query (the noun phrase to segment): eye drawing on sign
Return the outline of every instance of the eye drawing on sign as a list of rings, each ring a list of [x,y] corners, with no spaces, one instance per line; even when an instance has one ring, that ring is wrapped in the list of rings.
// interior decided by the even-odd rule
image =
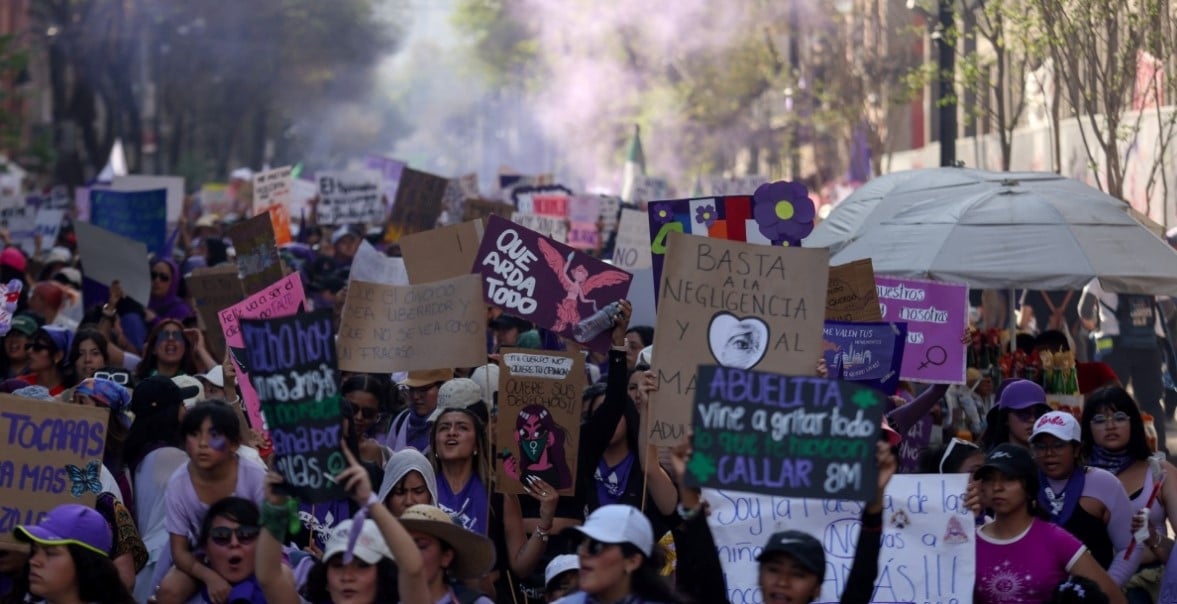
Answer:
[[[514,438],[519,448],[520,457],[517,461],[509,451],[503,450],[500,456],[504,461],[504,471],[518,481],[527,476],[536,476],[559,490],[572,487],[571,472],[566,459],[564,447],[565,441],[565,430],[558,424],[547,409],[540,405],[530,405],[522,408],[516,419]]]
[[[549,266],[559,279],[567,294],[557,309],[557,322],[552,329],[557,332],[563,332],[576,326],[581,320],[580,304],[591,304],[591,313],[599,310],[597,302],[585,296],[597,288],[620,284],[625,282],[627,274],[619,271],[606,271],[590,277],[588,269],[583,265],[571,267],[575,252],[570,252],[566,258],[561,256],[559,252],[544,239],[539,239],[539,248]]]
[[[747,317],[740,319],[727,312],[721,312],[712,317],[709,327],[709,342],[711,354],[721,366],[745,369],[753,368],[764,358],[769,342],[769,326],[758,317]]]

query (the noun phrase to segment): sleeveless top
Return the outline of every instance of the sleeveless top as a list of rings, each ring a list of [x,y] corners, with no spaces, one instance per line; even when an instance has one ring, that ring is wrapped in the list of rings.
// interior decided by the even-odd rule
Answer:
[[[1143,508],[1152,492],[1155,482],[1154,474],[1151,467],[1147,467],[1145,473],[1145,477],[1141,489],[1130,495],[1129,499],[1132,505],[1131,509],[1138,510]],[[1150,526],[1161,531],[1165,528],[1165,513],[1158,496],[1158,498],[1149,509],[1148,517]]]
[[[1075,509],[1068,521],[1061,526],[1085,545],[1103,569],[1109,568],[1114,557],[1114,549],[1106,526],[1103,521],[1087,512],[1080,503]]]

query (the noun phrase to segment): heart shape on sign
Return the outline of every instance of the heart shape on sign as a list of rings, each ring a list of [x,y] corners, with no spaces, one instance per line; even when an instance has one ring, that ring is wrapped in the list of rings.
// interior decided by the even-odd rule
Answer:
[[[720,366],[748,369],[756,366],[765,356],[769,342],[769,327],[763,320],[757,317],[748,317],[741,319],[730,313],[722,312],[713,316],[709,325],[709,344],[711,353]]]

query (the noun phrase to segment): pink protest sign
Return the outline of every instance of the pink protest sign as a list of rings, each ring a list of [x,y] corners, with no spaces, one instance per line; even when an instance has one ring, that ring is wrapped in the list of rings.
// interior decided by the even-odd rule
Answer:
[[[299,273],[295,272],[218,313],[218,317],[224,333],[226,345],[230,350],[237,370],[237,381],[252,426],[256,429],[265,426],[261,413],[259,396],[250,383],[248,377],[248,367],[243,365],[246,359],[244,338],[241,331],[240,319],[269,319],[294,315],[305,305],[305,294]]]
[[[962,339],[968,316],[968,287],[964,284],[948,283],[880,276],[876,275],[877,292],[883,320],[889,322],[904,322],[908,324],[908,333],[900,375],[901,379],[927,383],[965,383],[966,351]]]
[[[631,274],[498,216],[490,216],[472,271],[483,275],[485,301],[502,308],[504,312],[525,319],[585,345],[595,351],[606,352],[610,345],[609,327],[599,331],[593,328],[595,315],[611,303],[626,297],[632,278]]]

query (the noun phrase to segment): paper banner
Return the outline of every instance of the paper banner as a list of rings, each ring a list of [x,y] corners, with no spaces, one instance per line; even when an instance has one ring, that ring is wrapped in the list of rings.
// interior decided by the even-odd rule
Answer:
[[[573,194],[571,190],[561,185],[542,185],[540,186],[515,186],[511,192],[511,199],[517,211],[524,214],[544,215],[567,219],[567,198]]]
[[[629,273],[496,216],[491,216],[473,268],[485,278],[485,296],[487,303],[500,307],[503,311],[552,330],[556,334],[573,339],[598,352],[606,352],[611,344],[609,328],[593,333],[591,318],[601,318],[597,313],[604,311],[609,304],[625,297],[632,277]]]
[[[410,283],[418,284],[470,274],[480,245],[483,239],[484,225],[482,219],[458,224],[441,227],[405,236],[400,241],[400,246]]]
[[[74,503],[92,507],[102,488],[100,480],[109,410],[95,407],[29,399],[0,393],[0,439],[5,454],[0,459],[0,549],[27,551],[28,546],[14,540],[13,529],[18,525],[37,524],[45,514],[58,505]]]
[[[157,252],[163,248],[166,235],[167,190],[163,189],[149,191],[123,192],[104,190],[92,190],[90,204],[90,221],[93,225],[145,244],[149,251]]]
[[[509,220],[523,227],[562,244],[566,244],[568,240],[568,224],[566,220],[561,218],[516,212]]]
[[[857,323],[826,321],[823,334],[823,357],[826,362],[829,377],[854,382],[877,389],[885,395],[893,395],[897,389],[907,332],[907,323]]]
[[[520,479],[529,476],[536,476],[554,487],[563,495],[572,495],[575,490],[579,445],[582,394],[587,384],[583,354],[508,348],[502,351],[495,440],[497,450],[495,455],[496,491],[518,495],[524,493]]]
[[[975,545],[973,517],[963,503],[969,476],[898,474],[891,478],[886,491],[883,515],[882,553],[872,603],[917,602],[971,604],[975,573]],[[862,504],[828,499],[797,499],[784,492],[766,496],[723,490],[704,489],[703,496],[710,505],[708,520],[723,568],[730,602],[764,602],[758,587],[758,567],[755,560],[773,532],[797,529],[814,536],[824,546],[826,561],[825,579],[818,603],[838,603],[845,588],[860,536]]]
[[[354,257],[349,275],[350,281],[360,281],[388,285],[408,285],[409,282],[404,259],[400,257],[389,257],[375,249],[367,240],[362,240]]]
[[[652,396],[649,442],[668,447],[681,441],[690,422],[697,367],[703,362],[790,375],[814,375],[821,350],[829,250],[762,246],[685,235],[671,232],[654,341],[659,388]]]
[[[166,223],[171,224],[177,223],[181,214],[185,195],[185,179],[181,176],[137,175],[116,176],[111,181],[111,190],[123,192],[133,192],[148,191],[166,189]]]
[[[265,431],[265,424],[261,415],[258,394],[250,383],[244,340],[240,328],[240,319],[274,318],[294,315],[303,310],[305,303],[305,293],[299,273],[295,272],[277,282],[218,313],[218,320],[222,328],[226,344],[230,349],[237,371],[239,388],[252,428]]]
[[[901,379],[926,383],[946,383],[961,384],[965,382],[966,360],[966,346],[961,340],[968,321],[968,288],[965,284],[945,283],[880,276],[876,276],[877,290],[884,321],[908,322],[908,339],[905,347]]]
[[[189,293],[192,297],[195,309],[204,325],[206,336],[211,352],[217,360],[222,359],[225,351],[224,335],[219,323],[218,314],[223,310],[241,301],[244,297],[244,290],[235,265],[226,264],[209,268],[196,268],[185,280]]]
[[[648,219],[646,213],[639,210],[626,208],[621,210],[621,215],[614,246],[613,261],[614,265],[627,270],[637,270],[651,267],[651,257]]]
[[[410,286],[393,286],[350,279],[339,332],[339,367],[346,371],[387,374],[402,371],[425,370],[452,367],[470,367],[486,364],[486,314],[479,276],[468,274],[457,278]]]
[[[509,204],[493,200],[480,198],[478,199],[467,199],[464,204],[462,217],[463,221],[470,221],[481,218],[487,218],[492,215],[497,215],[510,220],[515,211],[513,206]]]
[[[341,398],[337,387],[335,345],[331,308],[287,317],[264,319],[241,319],[240,324],[251,379],[265,416],[274,450],[273,468],[285,477],[284,491],[302,501],[311,503],[337,500],[347,497],[335,478],[348,464],[341,450],[342,436]]]
[[[277,252],[277,246],[271,218],[268,212],[253,217],[235,225],[229,230],[229,236],[236,251],[236,262],[246,294],[253,294],[266,288],[283,277],[283,267]]]
[[[292,175],[292,169],[289,165],[257,173],[253,176],[253,215],[268,211],[274,205],[287,206],[291,200],[293,182]]]
[[[398,186],[401,179],[402,173],[406,166],[404,162],[388,157],[377,155],[367,155],[364,161],[364,167],[379,174],[382,182],[382,193],[391,205],[396,198]]]
[[[149,303],[151,284],[146,245],[140,243],[85,222],[75,222],[74,227],[78,242],[78,250],[85,276],[108,287],[115,281],[119,281],[126,295],[142,305]]]
[[[826,312],[826,320],[831,321],[841,321],[862,323],[883,321],[879,305],[872,260],[862,259],[830,268]]]
[[[874,498],[878,481],[875,454],[886,397],[878,391],[846,381],[808,377],[792,377],[731,367],[699,366],[692,417],[693,453],[686,468],[700,486],[768,494],[788,493],[796,497],[829,498],[865,502]]]
[[[369,171],[356,171],[352,172],[321,172],[316,174],[319,199],[317,210],[318,224],[325,225],[380,224],[384,221],[385,207],[382,202],[383,183],[379,174]]]
[[[399,236],[430,230],[435,227],[442,211],[443,199],[450,181],[445,178],[410,168],[404,168],[396,193],[396,199],[389,219],[390,225],[397,227],[391,230]],[[395,242],[389,239],[386,234],[386,241]]]

